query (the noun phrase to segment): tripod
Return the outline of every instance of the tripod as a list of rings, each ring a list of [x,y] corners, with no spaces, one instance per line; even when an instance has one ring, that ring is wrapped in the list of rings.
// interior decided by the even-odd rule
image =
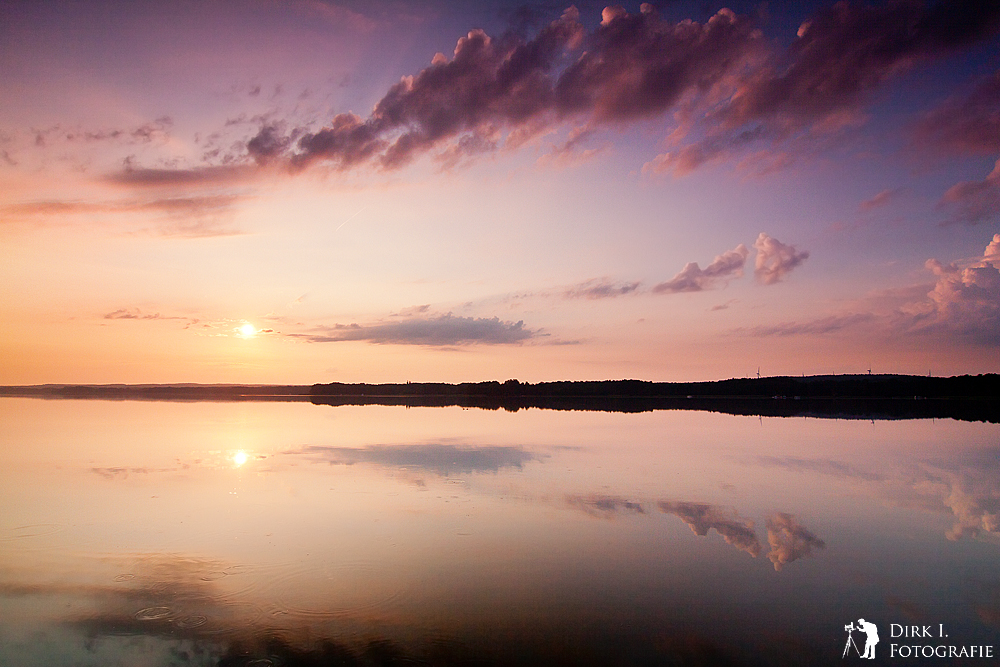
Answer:
[[[842,657],[842,659],[845,658],[851,646],[855,646],[854,647],[860,658],[861,653],[856,644],[854,643],[852,634],[853,628],[848,630],[848,637]]]

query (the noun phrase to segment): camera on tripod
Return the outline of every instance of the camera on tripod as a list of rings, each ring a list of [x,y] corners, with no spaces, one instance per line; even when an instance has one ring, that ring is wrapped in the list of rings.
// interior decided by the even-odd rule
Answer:
[[[860,630],[860,628],[856,627],[855,626],[853,622],[851,624],[845,625],[844,630],[849,633],[854,631],[856,630]]]

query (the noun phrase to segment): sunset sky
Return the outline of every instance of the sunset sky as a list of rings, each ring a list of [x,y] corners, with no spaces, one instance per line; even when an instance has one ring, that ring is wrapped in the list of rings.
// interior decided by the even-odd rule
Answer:
[[[3,2],[0,12],[0,384],[194,382],[273,383],[599,379],[704,380],[761,375],[874,372],[946,375],[1000,371],[1000,6],[994,1],[859,3],[662,2],[657,5],[486,1],[173,0],[169,2]]]

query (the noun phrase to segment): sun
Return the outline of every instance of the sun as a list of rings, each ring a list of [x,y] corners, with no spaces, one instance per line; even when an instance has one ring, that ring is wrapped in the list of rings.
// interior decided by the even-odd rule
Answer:
[[[248,338],[254,336],[257,332],[256,328],[250,323],[246,323],[237,328],[238,330],[243,337]]]
[[[246,463],[249,457],[242,449],[233,454],[232,459],[236,467],[240,467]]]

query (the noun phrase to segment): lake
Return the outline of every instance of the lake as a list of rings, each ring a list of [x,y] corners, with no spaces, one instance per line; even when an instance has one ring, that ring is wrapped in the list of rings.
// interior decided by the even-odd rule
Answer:
[[[316,405],[305,403],[0,399],[0,664],[13,666],[206,665],[251,667],[334,664],[844,665],[866,651],[860,620],[877,625],[876,657],[897,664],[995,664],[1000,631],[1000,425],[950,420],[879,421],[753,417],[673,410],[633,413]]]

